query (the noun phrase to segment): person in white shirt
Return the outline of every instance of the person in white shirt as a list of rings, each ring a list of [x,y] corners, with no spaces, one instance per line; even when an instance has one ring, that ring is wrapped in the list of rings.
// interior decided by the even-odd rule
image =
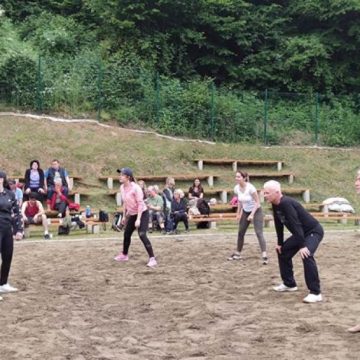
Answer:
[[[237,219],[239,222],[239,227],[237,243],[237,249],[227,260],[238,260],[242,259],[241,254],[243,247],[245,234],[250,223],[253,222],[255,231],[262,253],[262,261],[265,266],[268,262],[268,259],[266,249],[266,244],[263,233],[263,215],[258,194],[256,189],[249,181],[247,172],[242,171],[237,171],[235,178],[237,184],[234,188],[234,192],[238,199]]]

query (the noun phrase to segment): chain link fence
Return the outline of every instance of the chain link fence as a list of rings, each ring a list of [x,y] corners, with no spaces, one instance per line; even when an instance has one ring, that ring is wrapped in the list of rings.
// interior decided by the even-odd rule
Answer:
[[[12,58],[0,67],[0,109],[4,111],[11,109],[49,113],[78,117],[95,117],[100,121],[115,120],[121,125],[149,127],[165,134],[207,139],[228,142],[253,142],[267,144],[351,146],[360,144],[360,98],[359,94],[348,96],[334,96],[330,97],[315,93],[304,94],[279,92],[267,90],[255,92],[243,91],[216,86],[211,79],[184,81],[159,75],[152,69],[143,68],[115,60],[105,63],[93,53],[80,55],[74,59],[53,59],[40,57],[36,59],[19,56]]]

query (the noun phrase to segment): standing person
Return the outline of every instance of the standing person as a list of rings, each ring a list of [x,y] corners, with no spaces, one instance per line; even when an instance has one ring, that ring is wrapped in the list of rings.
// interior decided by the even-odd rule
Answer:
[[[28,195],[32,192],[39,194],[39,196],[38,200],[42,200],[42,198],[45,193],[44,175],[44,171],[41,169],[40,164],[38,160],[32,160],[30,163],[30,168],[25,171],[25,177],[24,175],[25,181],[24,192],[27,196]]]
[[[263,233],[263,222],[264,220],[259,198],[256,188],[248,181],[248,174],[243,171],[237,171],[235,178],[237,184],[234,188],[234,193],[236,194],[238,201],[237,215],[236,217],[239,222],[239,226],[237,244],[237,251],[232,254],[227,260],[240,260],[243,247],[245,234],[250,223],[253,222],[255,231],[260,247],[262,254],[262,261],[265,266],[268,262],[268,259],[266,249],[266,244]]]
[[[357,193],[360,194],[360,170],[358,170],[355,183],[355,188]],[[348,329],[349,332],[354,333],[360,332],[360,323]]]
[[[8,278],[12,261],[13,251],[13,226],[16,240],[21,240],[23,235],[22,221],[18,203],[13,192],[7,188],[8,186],[6,178],[6,173],[0,170],[0,248],[2,264],[1,263],[0,278],[0,295],[5,293],[16,292],[16,288],[11,286],[8,282]]]
[[[165,229],[167,234],[171,234],[174,228],[174,225],[171,216],[171,204],[173,199],[175,186],[175,179],[171,177],[167,177],[166,180],[165,186],[162,193],[163,193],[163,197],[165,205],[164,208],[165,225]]]
[[[139,185],[135,181],[132,170],[125,167],[116,171],[119,173],[119,179],[121,184],[120,189],[123,205],[123,210],[124,216],[122,222],[125,226],[123,247],[123,251],[118,254],[114,259],[120,262],[129,261],[128,252],[131,242],[131,237],[135,229],[138,229],[139,236],[144,245],[149,256],[149,260],[147,264],[148,267],[155,267],[157,264],[151,244],[147,236],[147,232],[149,221],[149,212],[144,202],[144,197],[143,192]]]
[[[294,278],[292,258],[298,252],[300,253],[304,267],[305,281],[310,293],[302,300],[306,303],[314,303],[322,301],[319,276],[314,254],[320,243],[324,235],[323,228],[315,218],[307,211],[303,207],[300,203],[293,199],[282,194],[280,182],[270,180],[264,184],[264,197],[272,206],[277,236],[277,243],[276,250],[278,254],[278,258],[281,276],[283,283],[272,288],[278,292],[290,292],[297,291],[297,285]],[[292,235],[284,241],[284,224]]]

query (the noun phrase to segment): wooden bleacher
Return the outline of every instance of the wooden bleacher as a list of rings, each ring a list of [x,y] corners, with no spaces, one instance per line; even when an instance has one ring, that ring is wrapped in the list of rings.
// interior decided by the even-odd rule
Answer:
[[[283,161],[275,160],[249,160],[227,159],[196,159],[193,161],[197,162],[198,168],[199,170],[203,170],[204,164],[213,165],[232,165],[233,171],[237,171],[238,167],[241,166],[276,166],[278,171],[281,171],[284,164],[284,162]]]
[[[214,180],[219,176],[212,174],[178,174],[176,175],[144,175],[136,176],[136,180],[142,180],[146,182],[158,182],[165,183],[166,177],[171,177],[175,179],[175,181],[194,181],[197,177],[201,181],[207,181],[208,186],[214,186]],[[107,181],[107,186],[110,190],[114,188],[114,181],[118,182],[118,175],[110,175],[106,176],[100,176],[97,178],[101,181]]]

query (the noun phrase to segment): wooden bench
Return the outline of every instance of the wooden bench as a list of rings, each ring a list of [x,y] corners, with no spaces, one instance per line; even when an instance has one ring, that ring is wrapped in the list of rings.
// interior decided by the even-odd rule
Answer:
[[[239,166],[276,166],[278,171],[281,171],[284,163],[283,161],[273,160],[248,160],[228,159],[196,159],[193,161],[197,162],[198,168],[199,170],[203,170],[203,168],[204,164],[215,165],[232,165],[233,171],[236,172]]]
[[[78,181],[82,180],[82,178],[81,176],[73,175],[74,176],[69,176],[69,185],[68,183],[69,188],[73,189],[75,180],[76,181]],[[21,183],[25,182],[25,180],[24,176],[14,175],[15,176],[10,176],[7,178],[12,179],[14,179],[18,184],[19,182]]]
[[[355,225],[359,225],[360,223],[360,216],[351,213],[331,212],[326,212],[328,213],[322,212],[311,212],[311,213],[315,218],[321,222],[334,221],[335,221],[342,224],[347,224],[348,220],[353,220]]]
[[[216,228],[217,224],[217,222],[230,222],[232,223],[237,222],[236,215],[236,213],[213,213],[209,215],[193,215],[189,216],[189,222],[192,223],[197,223],[206,221],[211,223],[210,228]],[[272,227],[274,226],[273,217],[272,215],[265,215],[264,218],[264,226],[267,227]]]
[[[179,174],[177,175],[148,175],[136,176],[136,180],[142,180],[146,182],[160,182],[165,183],[166,178],[171,177],[175,179],[175,181],[194,181],[197,177],[201,181],[207,181],[208,186],[214,186],[214,181],[219,175],[207,174]],[[101,176],[97,178],[101,181],[106,181],[108,189],[112,190],[114,187],[114,181],[119,182],[118,175],[110,175],[108,176]]]
[[[204,193],[206,197],[212,196],[219,196],[223,204],[229,203],[228,202],[228,195],[234,194],[233,193],[233,188],[205,188]],[[287,195],[292,196],[297,195],[301,195],[305,203],[309,203],[310,201],[310,189],[308,188],[282,188],[282,192]],[[257,190],[259,194],[260,202],[263,203],[264,201],[263,189],[257,189]]]

